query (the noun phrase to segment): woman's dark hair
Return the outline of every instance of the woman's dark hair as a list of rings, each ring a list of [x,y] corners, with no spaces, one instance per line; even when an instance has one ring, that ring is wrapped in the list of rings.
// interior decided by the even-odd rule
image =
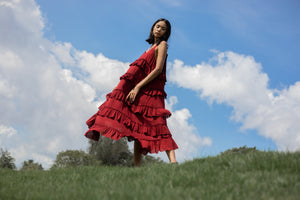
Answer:
[[[161,21],[164,21],[165,22],[167,27],[166,32],[163,36],[159,38],[156,44],[158,45],[161,41],[166,41],[168,40],[171,33],[171,25],[169,21],[163,18],[161,18],[157,20],[152,26],[149,36],[149,38],[145,40],[150,44],[154,44],[154,38],[153,29],[156,24]]]

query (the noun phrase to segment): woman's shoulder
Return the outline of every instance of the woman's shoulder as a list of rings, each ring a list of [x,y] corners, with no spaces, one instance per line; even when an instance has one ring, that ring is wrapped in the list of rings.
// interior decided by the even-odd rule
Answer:
[[[157,50],[162,50],[167,51],[168,47],[168,45],[166,41],[161,41],[157,46]]]
[[[161,41],[158,46],[159,47],[164,48],[168,48],[168,45],[166,41]]]

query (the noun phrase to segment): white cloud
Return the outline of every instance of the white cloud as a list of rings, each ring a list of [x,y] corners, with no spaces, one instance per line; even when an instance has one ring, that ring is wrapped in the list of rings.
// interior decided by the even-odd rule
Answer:
[[[17,50],[20,45],[24,46],[28,45],[33,46],[32,44],[37,42],[43,37],[44,20],[41,14],[39,7],[34,0],[1,0],[0,5],[0,22],[1,26],[0,33],[1,37],[0,39],[1,43],[1,47],[7,47],[13,50]],[[32,50],[29,47],[27,50],[28,51]]]
[[[53,43],[43,37],[44,22],[39,8],[33,0],[24,0],[22,1],[1,1],[0,8],[0,101],[0,118],[1,146],[9,150],[16,159],[17,164],[20,165],[22,161],[33,158],[42,163],[44,167],[49,168],[58,152],[67,149],[86,149],[88,143],[83,134],[87,129],[85,122],[90,116],[96,112],[99,104],[103,101],[104,91],[110,90],[118,77],[117,73],[123,72],[126,64],[106,58],[102,55],[95,56],[89,52],[75,50],[70,43]],[[96,77],[104,78],[104,83],[98,86]],[[113,74],[117,77],[111,81],[109,76],[102,74]]]
[[[193,124],[189,123],[189,120],[192,116],[189,110],[185,108],[178,110],[173,110],[173,106],[178,102],[177,97],[173,96],[169,98],[169,102],[166,102],[166,108],[172,112],[172,116],[168,120],[168,126],[172,134],[175,141],[180,148],[174,152],[176,152],[176,157],[179,162],[192,159],[199,156],[198,154],[200,149],[206,146],[211,146],[212,142],[211,138],[207,137],[202,138],[198,135],[196,127]]]
[[[15,92],[14,93],[15,88],[9,85],[6,80],[0,80],[0,96],[1,96],[5,98],[11,98],[13,97]]]
[[[107,58],[103,55],[101,53],[96,56],[94,54],[83,51],[76,51],[74,55],[75,59],[76,59],[78,64],[78,68],[80,68],[82,73],[86,74],[85,79],[88,83],[99,91],[106,92],[113,89],[119,81],[119,76],[126,72],[129,66],[129,63],[124,63],[117,60],[114,60]]]
[[[119,80],[119,75],[124,74],[128,68],[130,63],[124,63],[120,61],[110,59],[106,57],[100,53],[96,56],[92,53],[84,51],[79,51],[74,48],[70,43],[62,43],[56,42],[51,49],[56,58],[64,68],[69,68],[75,73],[74,76],[79,78],[83,80],[100,92],[107,92],[114,88]]]
[[[10,138],[18,132],[12,127],[8,127],[4,125],[0,125],[0,145],[2,145],[2,141],[4,140],[4,141]]]
[[[8,127],[3,125],[0,125],[0,135],[8,135],[6,136],[10,137],[16,134],[17,131],[13,128],[12,127]]]
[[[256,129],[262,135],[273,140],[278,146],[280,150],[297,150],[300,146],[300,127],[299,123],[300,117],[300,112],[296,112],[300,110],[300,81],[286,89],[280,91],[269,89],[268,84],[269,78],[262,70],[261,64],[256,62],[253,57],[241,55],[233,52],[219,52],[207,63],[202,63],[195,66],[185,66],[183,61],[175,60],[170,71],[169,80],[179,86],[197,91],[202,99],[206,99],[210,103],[216,102],[220,104],[230,105],[233,109],[232,119],[243,124],[241,130],[252,129]]]
[[[18,70],[18,68],[22,68],[23,66],[22,60],[15,54],[14,53],[10,51],[5,51],[7,52],[1,52],[0,57],[0,66],[4,68],[5,66],[5,68],[9,68],[14,70]]]
[[[61,63],[67,66],[71,66],[75,65],[75,61],[71,54],[72,47],[71,43],[65,43],[63,44],[58,42],[53,45],[52,48],[53,49],[51,49],[54,54]]]

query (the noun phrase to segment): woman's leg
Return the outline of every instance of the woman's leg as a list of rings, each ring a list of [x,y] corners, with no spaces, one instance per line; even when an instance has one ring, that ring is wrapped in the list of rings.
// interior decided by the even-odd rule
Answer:
[[[169,159],[170,163],[177,163],[175,155],[175,151],[173,150],[166,150],[166,153]]]
[[[140,166],[142,158],[141,147],[141,145],[139,141],[135,140],[134,143],[134,165],[136,166]]]

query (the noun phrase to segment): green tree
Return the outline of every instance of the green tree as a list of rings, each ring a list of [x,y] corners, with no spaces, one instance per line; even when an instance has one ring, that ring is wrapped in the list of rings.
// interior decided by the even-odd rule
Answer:
[[[41,164],[37,163],[36,163],[31,159],[27,160],[29,161],[24,161],[22,166],[21,169],[22,170],[43,170],[43,168]]]
[[[53,165],[52,168],[58,168],[71,167],[84,166],[95,165],[99,165],[99,161],[93,156],[84,152],[85,151],[79,150],[68,150],[60,152],[59,152]]]
[[[103,165],[124,166],[132,166],[134,165],[133,154],[129,149],[128,145],[127,140],[126,138],[121,138],[121,139],[117,141],[103,136],[100,136],[100,140],[98,142],[91,140],[89,142],[90,146],[89,147],[89,153],[94,156],[99,160],[100,160]],[[142,160],[142,164],[144,165],[163,162],[162,160],[158,158],[154,158],[153,156],[149,155],[144,156],[143,154]]]
[[[100,160],[103,165],[109,165],[128,166],[132,166],[133,164],[133,155],[129,150],[127,143],[127,141],[123,138],[117,141],[106,137],[101,136],[99,142],[98,142],[91,140],[90,141],[89,153],[97,158],[97,160]]]
[[[145,165],[157,163],[163,163],[164,161],[159,158],[156,158],[150,155],[147,155],[143,156],[142,164]]]
[[[2,168],[15,169],[16,167],[14,162],[15,160],[10,154],[7,150],[3,150],[1,147],[1,151],[0,149],[1,153],[0,162],[0,168]]]

